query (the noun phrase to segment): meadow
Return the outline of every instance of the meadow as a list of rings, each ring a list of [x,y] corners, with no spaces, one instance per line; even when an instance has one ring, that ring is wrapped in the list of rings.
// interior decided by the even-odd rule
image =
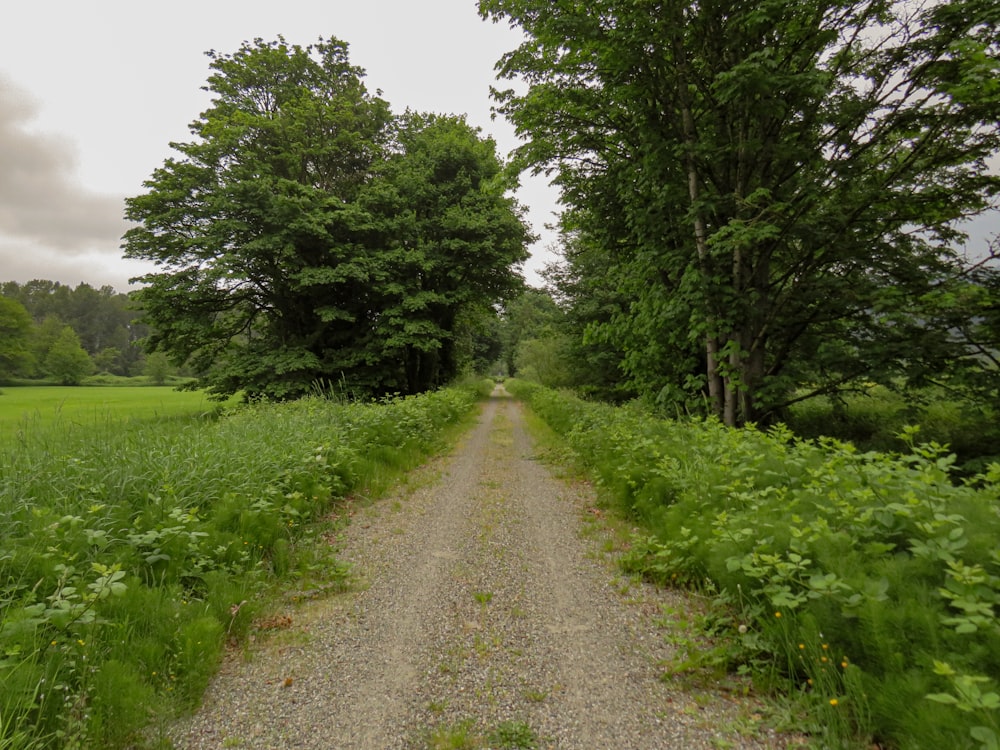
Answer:
[[[977,475],[960,479],[954,473],[954,456],[940,444],[920,442],[916,427],[902,428],[899,452],[860,451],[854,444],[830,439],[802,440],[782,425],[767,431],[727,428],[714,421],[658,419],[637,406],[616,407],[585,402],[570,394],[510,380],[506,388],[527,402],[566,444],[572,458],[593,475],[608,502],[640,529],[623,561],[626,570],[703,595],[707,610],[698,619],[711,640],[677,644],[682,657],[666,668],[669,675],[742,673],[753,678],[756,689],[786,696],[794,730],[808,730],[818,748],[859,748],[1000,748],[1000,549],[1000,464],[990,463]]]
[[[345,586],[350,570],[337,560],[332,540],[349,514],[338,510],[349,497],[359,503],[441,446],[447,431],[471,414],[475,402],[492,388],[487,380],[410,398],[358,404],[317,397],[286,404],[256,404],[221,413],[201,411],[200,401],[159,406],[156,393],[124,395],[116,417],[109,412],[113,394],[104,394],[67,420],[66,407],[53,403],[59,419],[19,431],[15,440],[0,442],[0,744],[3,750],[46,748],[169,748],[165,728],[178,713],[196,705],[227,644],[237,644],[255,628],[265,627],[271,601],[306,598]],[[136,418],[142,408],[152,409],[157,418]]]
[[[214,411],[220,407],[220,403],[211,401],[200,391],[179,391],[171,386],[132,386],[87,387],[71,386],[16,386],[0,388],[0,445],[12,438],[19,431],[44,428],[57,424],[82,428],[110,419],[114,421],[199,415]]]

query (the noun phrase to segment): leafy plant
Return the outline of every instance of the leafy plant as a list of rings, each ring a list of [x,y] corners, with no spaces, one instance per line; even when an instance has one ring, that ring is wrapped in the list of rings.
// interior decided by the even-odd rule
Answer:
[[[524,398],[575,451],[577,461],[590,467],[602,488],[642,530],[623,561],[627,568],[666,583],[710,593],[722,611],[708,620],[716,633],[728,636],[716,650],[676,666],[683,669],[722,663],[752,673],[761,685],[783,684],[786,691],[806,697],[815,719],[814,732],[836,745],[873,735],[903,747],[926,748],[967,745],[971,731],[986,738],[994,690],[980,678],[1000,674],[1000,634],[996,618],[1000,594],[1000,559],[994,543],[1000,533],[999,466],[969,483],[953,482],[953,458],[935,443],[916,444],[914,429],[902,437],[912,446],[905,455],[865,452],[835,440],[802,441],[783,428],[733,430],[710,420],[661,421],[632,406],[621,408],[585,403],[569,395],[510,380],[505,387]],[[934,663],[949,664],[954,676],[934,671]],[[976,716],[963,709],[976,704]]]
[[[333,522],[328,512],[349,492],[367,493],[374,478],[409,467],[435,447],[442,432],[468,414],[483,386],[473,382],[422,396],[365,404],[313,398],[293,403],[252,405],[213,420],[104,421],[74,429],[41,427],[0,448],[0,605],[0,747],[140,746],[145,724],[195,704],[218,663],[226,640],[243,638],[266,607],[269,588],[294,582],[321,592],[342,586],[348,569],[336,560],[323,537]]]

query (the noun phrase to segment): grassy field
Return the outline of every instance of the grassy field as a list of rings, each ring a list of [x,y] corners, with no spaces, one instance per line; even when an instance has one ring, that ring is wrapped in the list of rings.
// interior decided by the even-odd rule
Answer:
[[[49,427],[55,424],[87,425],[111,421],[194,415],[214,410],[219,404],[210,400],[200,391],[177,391],[171,386],[76,387],[66,386],[16,386],[0,388],[0,444],[7,442],[19,431]]]
[[[260,403],[229,411],[215,419],[198,419],[198,410],[215,408],[197,394],[150,388],[7,389],[1,398],[14,439],[0,442],[0,750],[64,750],[68,748],[159,750],[170,746],[164,730],[176,714],[196,706],[227,644],[249,635],[269,612],[270,602],[296,591],[303,597],[344,587],[350,569],[336,558],[332,539],[351,514],[342,510],[346,497],[360,503],[445,444],[445,434],[472,414],[477,398],[489,393],[492,382],[475,382],[419,396],[362,403],[313,398],[282,404]],[[35,411],[49,423],[19,430],[19,409]]]

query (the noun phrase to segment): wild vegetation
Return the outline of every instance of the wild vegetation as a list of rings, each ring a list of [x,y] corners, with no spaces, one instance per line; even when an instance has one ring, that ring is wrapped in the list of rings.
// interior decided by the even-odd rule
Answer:
[[[587,403],[569,394],[513,380],[506,386],[521,397],[566,441],[576,458],[592,471],[609,499],[642,529],[626,559],[626,567],[667,584],[690,587],[714,600],[714,614],[704,623],[719,645],[694,644],[673,669],[734,669],[752,675],[759,689],[781,688],[794,696],[807,719],[799,722],[824,747],[870,747],[873,739],[882,746],[911,748],[996,747],[1000,739],[1000,632],[995,612],[1000,600],[997,539],[1000,534],[1000,463],[968,484],[952,481],[952,459],[940,445],[919,443],[915,428],[904,435],[909,450],[899,454],[863,452],[837,440],[804,441],[779,426],[767,431],[727,428],[715,420],[662,420],[636,408]]]
[[[355,404],[315,396],[286,404],[258,403],[215,418],[114,420],[37,427],[0,446],[0,646],[0,748],[137,747],[158,745],[157,727],[175,711],[196,704],[228,641],[238,641],[254,627],[267,627],[267,590],[280,584],[286,596],[306,597],[343,583],[349,572],[334,558],[329,537],[342,521],[344,497],[374,492],[390,473],[405,468],[437,446],[444,429],[468,413],[477,395],[475,383],[418,396]]]
[[[994,160],[1000,146],[1000,5],[979,0],[914,3],[891,0],[717,2],[596,0],[588,3],[553,3],[546,0],[480,0],[482,15],[522,29],[526,40],[497,63],[501,78],[512,85],[495,90],[497,106],[523,138],[512,168],[549,173],[561,190],[564,259],[551,276],[554,292],[570,313],[571,335],[583,383],[613,394],[630,391],[670,408],[714,414],[730,425],[779,421],[790,406],[809,395],[838,394],[867,382],[921,387],[929,381],[995,405],[998,392],[998,275],[982,236],[963,254],[963,221],[992,208],[1000,187]]]
[[[149,346],[194,369],[198,386],[224,397],[238,393],[291,399],[309,391],[314,380],[345,381],[360,394],[415,393],[447,383],[481,355],[480,338],[497,316],[491,306],[521,289],[514,267],[525,259],[529,233],[517,203],[505,195],[509,186],[494,145],[461,117],[411,113],[394,117],[387,102],[366,90],[363,71],[349,63],[346,43],[333,38],[302,47],[279,40],[247,42],[233,54],[210,53],[212,73],[205,88],[213,94],[212,105],[191,125],[192,141],[172,144],[178,155],[165,161],[144,184],[148,191],[127,201],[127,217],[137,224],[124,237],[126,256],[155,262],[160,269],[141,278],[144,285],[134,296],[152,330]]]
[[[499,360],[499,370],[627,406],[617,408],[514,382],[644,532],[627,561],[633,570],[707,593],[721,606],[707,622],[723,644],[675,667],[735,667],[800,696],[815,736],[826,745],[1000,748],[1000,572],[995,424],[1000,401],[1000,278],[995,237],[963,251],[965,221],[996,208],[1000,135],[1000,4],[984,0],[759,2],[479,0],[483,17],[521,27],[526,41],[499,61],[500,77],[516,84],[493,95],[524,141],[509,165],[463,117],[391,112],[333,37],[306,47],[257,39],[231,54],[211,53],[210,106],[127,208],[126,255],[160,264],[133,296],[144,317],[136,322],[110,290],[7,284],[0,299],[0,379],[24,375],[77,384],[94,368],[136,375],[137,336],[147,334],[149,377],[166,378],[171,362],[217,397],[243,394],[257,405],[212,422],[159,422],[154,430],[106,421],[85,431],[27,431],[0,456],[3,624],[0,628],[0,747],[136,743],[153,694],[194,702],[226,637],[246,632],[269,580],[335,582],[344,573],[310,541],[330,504],[468,408],[470,396],[453,389],[364,407],[309,398],[279,407],[327,382],[357,394],[417,393]],[[562,260],[546,273],[551,288],[517,295],[529,232],[509,189],[523,169],[549,173],[562,191]],[[115,314],[90,322],[80,298]]]
[[[56,282],[36,279],[22,284],[11,281],[0,283],[0,384],[18,378],[78,385],[92,373],[106,373],[122,377],[143,375],[145,363],[141,340],[149,331],[135,320],[139,314],[126,295],[106,286],[96,289],[85,283],[72,287]]]

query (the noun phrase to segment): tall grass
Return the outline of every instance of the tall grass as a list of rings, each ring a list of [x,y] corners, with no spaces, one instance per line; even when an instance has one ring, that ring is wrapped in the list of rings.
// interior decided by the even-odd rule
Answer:
[[[624,564],[663,582],[710,592],[720,606],[712,624],[723,644],[710,654],[689,654],[689,665],[715,664],[752,673],[760,685],[780,685],[808,710],[808,727],[821,747],[870,747],[873,737],[883,748],[1000,748],[1000,549],[1000,465],[993,465],[971,485],[953,482],[952,458],[937,445],[916,443],[911,430],[905,455],[858,451],[853,445],[828,439],[815,442],[799,440],[787,430],[731,430],[714,422],[657,420],[635,409],[584,403],[570,395],[514,382],[506,386],[560,433],[625,514],[644,529]]]
[[[129,420],[169,417],[188,417],[215,413],[224,405],[210,400],[200,391],[179,391],[169,386],[130,386],[116,387],[22,386],[4,388],[0,396],[0,446],[31,432],[53,429],[62,431],[80,425],[88,427],[99,421],[108,420],[117,423]]]
[[[317,398],[282,405],[258,404],[216,419],[169,419],[143,423],[109,418],[67,429],[31,429],[0,452],[0,744],[0,748],[69,747],[141,747],[153,743],[148,727],[165,714],[196,703],[216,666],[227,638],[239,638],[266,604],[261,594],[278,579],[297,583],[345,576],[345,568],[313,542],[330,507],[350,492],[363,492],[391,467],[406,467],[436,448],[444,429],[468,414],[477,396],[471,384],[421,396],[367,404],[343,403]]]

